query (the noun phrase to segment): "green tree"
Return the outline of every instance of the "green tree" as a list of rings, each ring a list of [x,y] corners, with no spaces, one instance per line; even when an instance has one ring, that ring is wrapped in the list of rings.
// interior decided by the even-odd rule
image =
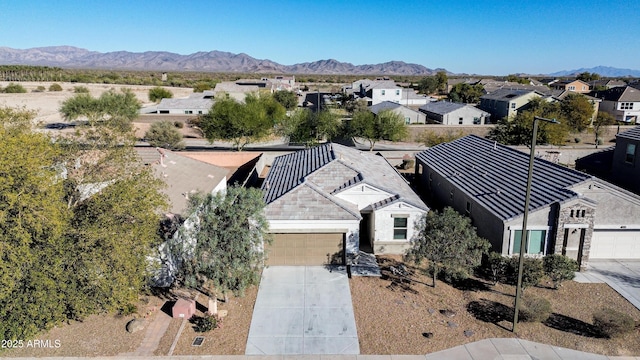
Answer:
[[[88,88],[85,86],[74,86],[74,93],[79,94],[87,94],[90,92]]]
[[[173,93],[169,90],[162,87],[155,87],[151,89],[150,88],[148,95],[150,101],[154,102],[158,102],[163,99],[166,98],[168,99],[173,97]]]
[[[216,85],[217,81],[209,80],[205,81],[200,81],[193,85],[193,91],[199,93],[201,93],[208,90],[214,89]]]
[[[326,140],[330,140],[339,134],[342,129],[340,121],[338,117],[328,110],[323,110],[319,112],[315,112],[308,109],[297,109],[294,113],[280,121],[277,126],[276,131],[279,135],[288,137],[290,142],[306,144],[304,146],[312,146]]]
[[[25,88],[20,84],[13,83],[9,83],[4,89],[3,92],[6,93],[25,93],[27,92]]]
[[[439,89],[439,85],[438,81],[435,77],[431,76],[430,76],[422,78],[418,83],[417,87],[419,92],[427,95],[436,93]]]
[[[523,291],[528,287],[537,285],[544,275],[543,265],[541,260],[536,258],[526,257],[523,260],[522,282],[521,285]],[[517,281],[519,262],[519,256],[512,256],[507,263],[506,276],[508,283],[517,286]]]
[[[439,144],[453,141],[460,138],[464,137],[464,134],[460,131],[453,132],[452,130],[448,130],[444,133],[437,133],[431,130],[425,130],[418,134],[416,141],[422,143],[426,146],[430,147],[435,146]]]
[[[48,90],[51,91],[61,91],[63,90],[61,85],[57,84],[58,83],[54,83],[50,85]]]
[[[179,248],[180,265],[179,282],[188,287],[199,290],[203,289],[210,295],[217,292],[226,298],[228,293],[242,294],[247,287],[258,284],[266,255],[264,251],[265,247],[271,240],[268,233],[268,223],[263,211],[265,206],[262,193],[259,189],[231,186],[224,192],[203,195],[197,194],[191,198],[187,218],[192,220],[194,224],[188,232],[187,238],[196,240],[194,244],[173,244]],[[195,249],[187,249],[194,245]]]
[[[363,99],[355,99],[351,98],[345,102],[344,107],[350,114],[354,114],[358,112],[366,111],[368,110],[367,101]]]
[[[376,115],[368,111],[355,113],[349,125],[349,132],[351,136],[363,138],[369,142],[369,150],[372,151],[376,142],[383,140],[396,141],[402,140],[408,133],[406,125],[401,115],[391,110],[387,109],[381,111]]]
[[[514,74],[510,74],[509,76],[508,74],[507,81],[509,82],[513,82],[523,84],[529,84],[530,82],[529,80],[520,76]]]
[[[236,149],[241,152],[247,144],[260,140],[270,134],[275,124],[285,117],[285,109],[270,96],[247,95],[244,103],[240,103],[232,99],[221,99],[216,102],[208,113],[200,116],[200,125],[205,136],[210,142],[217,140],[231,141]]]
[[[274,100],[281,104],[285,109],[290,110],[295,109],[298,104],[298,96],[294,92],[290,91],[276,91],[273,95]]]
[[[484,89],[482,85],[480,84],[471,85],[466,83],[460,83],[454,85],[452,89],[449,93],[449,97],[451,101],[455,102],[468,103],[479,103],[480,98],[483,94]]]
[[[562,114],[562,119],[572,131],[582,132],[590,125],[593,118],[594,108],[592,103],[583,95],[575,93],[572,93],[560,102],[560,110]]]
[[[445,71],[438,71],[436,74],[435,78],[437,83],[438,89],[441,92],[445,92],[447,88],[448,80],[448,79],[447,75]]]
[[[575,276],[575,272],[579,270],[578,263],[574,260],[559,254],[548,254],[543,259],[543,266],[545,274],[553,281],[554,289],[558,289],[562,282],[568,280],[572,280]]]
[[[551,103],[541,98],[537,98],[530,101],[528,110],[519,111],[513,119],[509,119],[505,118],[498,121],[497,125],[489,132],[488,138],[507,145],[530,145],[533,128],[533,122],[535,116],[552,119],[558,119],[560,123],[556,124],[540,121],[538,123],[537,144],[546,144],[563,145],[569,133],[569,129],[563,117],[559,103]]]
[[[416,234],[411,241],[411,248],[407,251],[406,258],[419,264],[426,259],[433,278],[433,285],[435,288],[437,275],[444,271],[455,272],[462,275],[467,275],[472,269],[480,264],[483,254],[487,253],[490,246],[486,240],[478,236],[469,218],[459,214],[453,208],[447,207],[442,212],[430,211],[416,224]]]
[[[596,73],[582,72],[584,73],[580,73],[576,78],[578,80],[585,81],[583,82],[588,82],[598,80],[600,79],[600,75]]]
[[[596,148],[598,148],[599,142],[602,142],[601,134],[603,127],[616,124],[616,120],[614,116],[608,113],[604,112],[598,112],[597,116],[593,123],[593,127],[595,139]]]
[[[173,123],[167,120],[153,123],[145,134],[145,139],[151,146],[165,148],[171,150],[181,150],[185,148],[185,144],[183,140],[183,137],[179,130],[175,127]]]

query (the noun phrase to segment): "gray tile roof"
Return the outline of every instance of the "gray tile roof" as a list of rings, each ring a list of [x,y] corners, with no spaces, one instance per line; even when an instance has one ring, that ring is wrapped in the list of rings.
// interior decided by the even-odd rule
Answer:
[[[432,102],[424,105],[419,108],[422,112],[429,112],[437,114],[444,115],[465,107],[466,104],[444,101],[439,101],[437,102]]]
[[[417,154],[416,158],[450,181],[458,189],[474,199],[485,208],[503,220],[508,220],[523,214],[527,179],[528,175],[529,154],[517,150],[474,135],[470,135],[460,139],[433,147]],[[577,193],[571,190],[572,187],[593,178],[591,176],[541,159],[536,158],[534,162],[534,170],[530,203],[530,210],[535,210],[556,203],[579,197]]]
[[[635,88],[631,86],[626,86],[622,87],[614,87],[610,89],[602,91],[592,93],[591,95],[595,97],[600,98],[607,101],[624,102],[640,102],[640,89]]]
[[[392,110],[400,107],[403,105],[389,101],[383,101],[383,102],[370,106],[369,109],[372,113],[376,114],[381,111],[384,110],[388,109]]]
[[[503,88],[482,96],[481,99],[488,99],[506,101],[520,97],[530,93],[535,90],[519,89],[505,89]]]
[[[624,138],[627,139],[631,140],[640,141],[640,126],[639,126],[634,127],[634,128],[616,135],[616,137]]]
[[[205,109],[207,110],[211,108],[214,103],[212,99],[204,98],[172,98],[168,99],[162,99],[158,105],[156,106],[158,110],[169,109]]]
[[[399,173],[382,156],[337,144],[330,143],[276,157],[262,188],[265,193],[264,199],[267,204],[266,214],[268,218],[297,219],[334,219],[337,215],[338,219],[360,219],[359,211],[355,205],[340,199],[336,195],[345,190],[358,185],[367,184],[391,194],[390,199],[383,200],[381,204],[376,204],[377,208],[386,206],[396,201],[402,201],[427,211],[427,207]]]

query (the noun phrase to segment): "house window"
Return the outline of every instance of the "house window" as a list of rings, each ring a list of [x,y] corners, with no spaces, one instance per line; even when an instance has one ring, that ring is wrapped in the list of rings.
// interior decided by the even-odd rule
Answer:
[[[410,117],[405,117],[405,124],[410,124]]]
[[[511,109],[515,109],[516,107],[516,103],[514,102],[515,103],[511,103]]]
[[[463,123],[463,117],[459,117],[458,122],[459,125],[462,125]]]
[[[468,201],[467,200],[466,207],[466,215],[469,216],[470,216],[471,210],[471,203]]]
[[[385,94],[385,90],[381,90],[381,95],[384,96]]]
[[[193,111],[191,110],[185,110],[184,113],[187,114],[193,114]]]
[[[625,162],[631,164],[633,164],[635,159],[636,144],[627,144],[626,152],[625,157]]]
[[[478,117],[474,117],[473,122],[474,125],[478,125],[481,124],[481,119]]]
[[[400,95],[400,90],[396,90],[396,95]]]
[[[200,110],[199,109],[198,114],[203,114],[203,112],[204,111]]]
[[[407,229],[408,219],[405,217],[394,217],[394,228],[393,239],[398,240],[406,240],[407,238]]]
[[[568,86],[568,90],[571,91],[575,91],[576,87],[575,89],[575,86]]]
[[[620,109],[623,110],[633,110],[634,106],[634,103],[632,102],[624,102],[620,103]]]
[[[454,192],[453,188],[450,192],[450,200],[453,201],[454,197]]]
[[[525,251],[525,255],[526,254],[544,255],[546,246],[546,230],[528,230],[528,246]],[[522,230],[514,230],[513,235],[512,254],[520,254],[520,245],[522,237]]]

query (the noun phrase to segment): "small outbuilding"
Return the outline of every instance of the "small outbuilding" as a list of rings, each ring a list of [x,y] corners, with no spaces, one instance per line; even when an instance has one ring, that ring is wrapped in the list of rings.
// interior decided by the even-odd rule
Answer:
[[[180,298],[176,302],[172,308],[172,318],[184,318],[189,319],[195,314],[196,310],[196,304],[195,300],[192,300]]]

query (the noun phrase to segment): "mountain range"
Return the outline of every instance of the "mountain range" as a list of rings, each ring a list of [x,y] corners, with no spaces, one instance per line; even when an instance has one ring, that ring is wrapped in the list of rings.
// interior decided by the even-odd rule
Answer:
[[[70,46],[55,46],[26,49],[16,49],[5,47],[0,47],[0,65],[32,65],[71,68],[99,69],[140,70],[223,72],[258,73],[315,74],[385,75],[433,75],[439,71],[447,71],[443,69],[430,69],[421,65],[395,61],[378,64],[356,65],[331,59],[290,65],[282,65],[267,59],[256,59],[244,53],[236,54],[221,51],[199,52],[187,55],[182,55],[170,52],[154,51],[138,53],[123,51],[102,53]]]
[[[640,70],[624,69],[617,68],[604,66],[598,66],[590,68],[582,68],[574,70],[566,70],[553,73],[548,75],[555,76],[573,76],[584,72],[595,73],[599,74],[602,77],[640,77]]]

